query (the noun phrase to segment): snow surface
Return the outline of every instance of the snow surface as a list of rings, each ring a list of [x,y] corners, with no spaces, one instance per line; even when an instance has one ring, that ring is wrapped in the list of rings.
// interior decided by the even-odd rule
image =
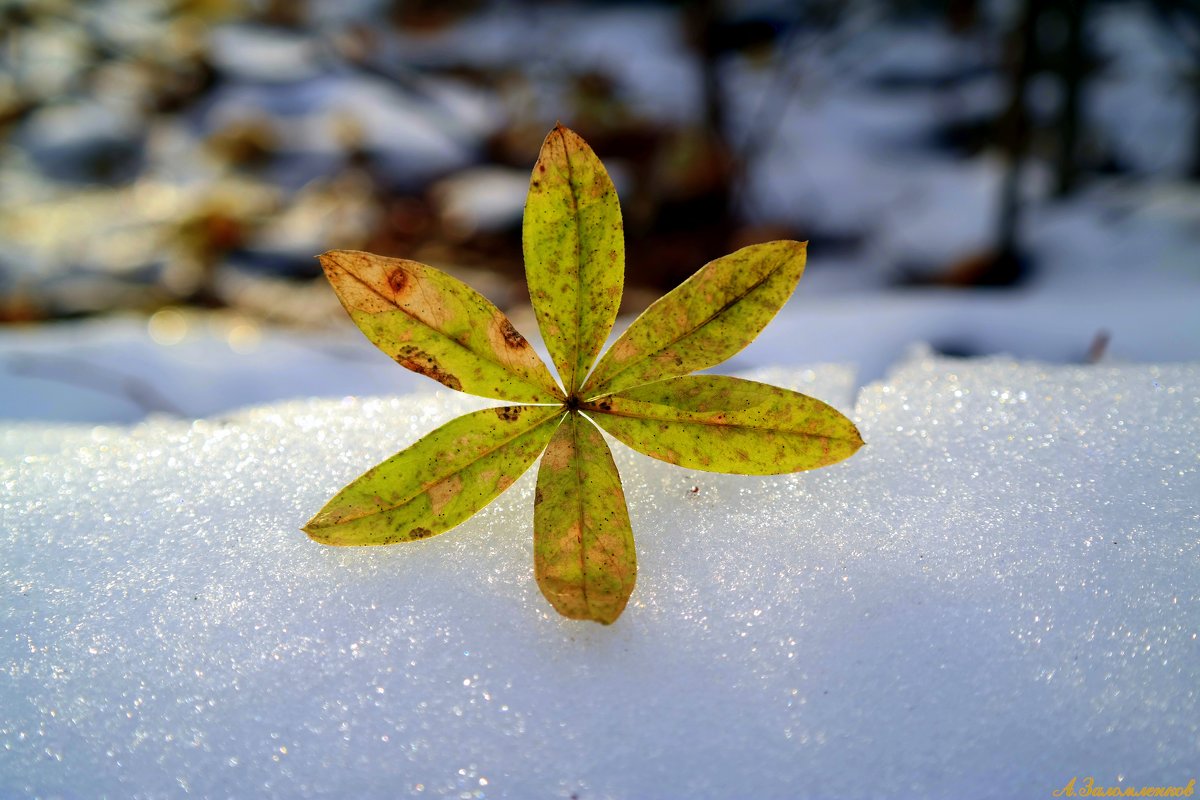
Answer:
[[[398,393],[428,387],[428,380],[402,369],[376,349],[358,331],[300,332],[265,326],[242,318],[173,312],[177,327],[166,331],[172,337],[164,339],[154,316],[148,321],[134,317],[102,319],[78,324],[46,325],[0,331],[0,416],[9,420],[54,420],[64,422],[126,423],[139,421],[151,413],[171,413],[186,418],[206,417],[251,405],[304,396],[315,397]]]
[[[1200,365],[1061,367],[1002,359],[958,361],[917,357],[861,392],[853,411],[868,444],[856,457],[826,470],[772,478],[722,476],[681,470],[614,447],[638,541],[640,581],[625,615],[611,628],[563,620],[550,611],[533,583],[531,561],[532,472],[461,528],[418,545],[338,550],[314,544],[296,529],[338,488],[370,465],[479,401],[444,392],[386,398],[294,401],[196,422],[154,417],[132,428],[19,424],[4,429],[0,460],[0,667],[7,676],[0,693],[0,796],[514,797],[1038,797],[1089,774],[1101,785],[1186,785],[1200,760],[1200,590],[1200,472],[1194,443],[1200,435]],[[850,410],[853,372],[829,366],[767,375]]]

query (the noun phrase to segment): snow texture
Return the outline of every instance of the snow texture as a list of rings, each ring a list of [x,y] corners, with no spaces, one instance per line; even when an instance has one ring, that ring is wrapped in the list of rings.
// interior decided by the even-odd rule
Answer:
[[[20,424],[7,427],[0,446],[0,698],[0,797],[579,797],[1038,797],[1089,774],[1101,785],[1186,785],[1200,760],[1200,590],[1200,476],[1194,443],[1200,436],[1200,368],[1193,366],[1056,367],[1001,359],[956,361],[917,357],[860,393],[854,414],[869,445],[834,468],[769,479],[687,472],[614,447],[628,497],[642,569],[630,607],[613,627],[566,621],[551,612],[533,583],[531,549],[532,472],[461,528],[420,544],[339,550],[314,544],[297,529],[336,489],[366,468],[478,401],[446,393],[284,403],[194,423],[154,417],[132,428]],[[849,410],[854,376],[844,367],[764,373]]]

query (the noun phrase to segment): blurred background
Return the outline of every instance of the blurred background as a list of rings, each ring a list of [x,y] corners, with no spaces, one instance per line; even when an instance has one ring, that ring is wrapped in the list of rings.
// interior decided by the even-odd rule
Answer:
[[[0,0],[0,417],[88,422],[132,421],[154,413],[199,416],[278,399],[435,388],[395,366],[352,331],[313,256],[331,248],[353,248],[420,260],[456,274],[508,311],[524,333],[536,339],[521,263],[520,219],[531,167],[545,132],[559,120],[580,132],[606,163],[621,195],[627,242],[625,314],[634,314],[711,259],[750,243],[782,238],[809,240],[809,266],[796,297],[762,337],[728,368],[838,361],[856,364],[862,382],[878,378],[917,342],[953,356],[1006,354],[1061,363],[1200,360],[1200,3],[1195,0],[809,0],[709,0],[687,3],[490,2],[459,0]]]

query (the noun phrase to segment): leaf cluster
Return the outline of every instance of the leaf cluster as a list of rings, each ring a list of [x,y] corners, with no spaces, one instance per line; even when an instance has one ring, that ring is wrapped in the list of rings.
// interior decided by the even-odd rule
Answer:
[[[690,374],[722,362],[749,344],[788,299],[804,271],[806,244],[782,240],[750,246],[713,261],[648,308],[597,361],[617,314],[625,280],[623,228],[617,194],[600,160],[576,133],[560,125],[548,133],[533,171],[523,221],[523,245],[528,286],[538,323],[561,383],[502,312],[463,282],[422,263],[352,251],[330,251],[319,259],[347,312],[370,340],[400,364],[459,391],[515,403],[469,413],[446,424],[362,475],[335,495],[303,529],[315,540],[329,545],[380,545],[428,538],[460,524],[506,489],[541,455],[534,506],[535,573],[540,590],[561,615],[609,624],[621,614],[634,588],[637,568],[633,536],[620,477],[601,429],[640,453],[684,467],[715,472],[778,474],[821,467],[850,457],[863,443],[852,421],[821,401],[785,389],[731,377]]]

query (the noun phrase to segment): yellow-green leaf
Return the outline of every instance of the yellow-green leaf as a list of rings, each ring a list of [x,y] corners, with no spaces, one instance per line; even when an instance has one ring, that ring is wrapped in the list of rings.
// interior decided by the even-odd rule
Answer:
[[[670,463],[699,470],[747,474],[781,474],[825,466],[847,458],[864,444],[856,426],[836,409],[814,398],[774,386],[725,376],[700,375],[675,378],[645,385],[585,404],[582,408],[606,431],[635,450]]]
[[[303,529],[315,540],[329,545],[380,545],[427,538],[452,528],[481,509],[514,482],[533,463],[550,438],[564,411],[561,407],[522,405],[484,409],[456,418],[370,470],[342,489]]]
[[[632,532],[621,482],[610,452],[600,432],[577,413],[570,413],[556,432],[544,454],[539,469],[534,512],[535,574],[542,593],[559,613],[572,619],[586,619],[610,625],[621,614],[634,587],[636,576],[636,557]]]
[[[523,245],[527,282],[540,330],[568,394],[577,390],[612,328],[622,294],[624,270],[623,228],[617,195],[608,174],[590,147],[574,132],[559,125],[547,135],[533,171],[523,219]]]
[[[776,241],[753,245],[708,263],[675,289],[651,305],[606,352],[581,390],[582,397],[589,398],[715,366],[744,348],[758,335],[791,295],[805,268],[806,242]]]
[[[404,367],[428,376],[453,389],[482,396],[520,402],[553,403],[564,397],[540,357],[500,310],[468,285],[434,268],[409,260],[383,257],[364,252],[340,250],[328,252],[319,257],[330,283],[356,324],[373,343]]]

